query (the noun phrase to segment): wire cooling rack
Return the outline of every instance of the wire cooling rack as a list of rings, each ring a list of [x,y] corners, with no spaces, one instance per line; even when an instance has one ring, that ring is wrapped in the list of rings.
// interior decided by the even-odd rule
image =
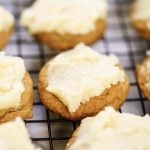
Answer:
[[[17,55],[21,57],[25,60],[25,64],[31,75],[34,81],[34,85],[35,101],[33,110],[34,114],[33,118],[29,120],[26,120],[26,124],[33,142],[37,143],[44,146],[46,150],[63,150],[67,141],[71,135],[74,130],[75,130],[79,123],[66,120],[48,111],[41,103],[38,96],[37,91],[37,85],[38,75],[39,71],[44,64],[46,62],[56,54],[34,40],[19,24],[19,20],[20,14],[24,8],[29,6],[33,1],[29,0],[0,0],[0,4],[5,7],[13,13],[16,19],[16,30],[13,36],[5,50],[7,54]],[[108,54],[112,53],[116,54],[119,58],[122,64],[125,68],[129,76],[130,80],[131,89],[127,100],[122,107],[120,111],[125,112],[129,112],[134,114],[143,115],[146,113],[150,113],[150,103],[142,95],[137,84],[135,77],[135,65],[143,59],[145,55],[145,51],[150,48],[150,43],[139,38],[135,32],[130,25],[128,18],[129,14],[129,8],[131,4],[132,0],[109,0],[109,11],[108,24],[104,39],[95,43],[92,47],[96,50],[101,53]]]

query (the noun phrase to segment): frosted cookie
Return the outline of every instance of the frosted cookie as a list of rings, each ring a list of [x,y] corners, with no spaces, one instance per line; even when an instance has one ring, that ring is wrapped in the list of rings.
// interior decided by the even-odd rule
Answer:
[[[31,118],[32,116],[33,94],[33,84],[30,76],[26,70],[25,68],[23,59],[22,59],[18,57],[8,56],[0,54],[0,123],[11,120],[17,117],[18,116],[22,117],[24,119]]]
[[[139,63],[136,67],[136,70],[137,80],[140,88],[146,98],[150,100],[150,54],[148,54],[148,55],[140,65]]]
[[[133,114],[123,113],[116,112],[113,108],[109,107],[103,111],[98,114],[94,117],[89,117],[81,121],[81,125],[80,126],[74,133],[72,137],[69,141],[66,147],[66,150],[119,150],[128,150],[149,150],[150,148],[150,125],[149,127],[150,121],[150,117],[147,115],[143,117],[134,115]]]
[[[39,80],[38,89],[41,100],[46,107],[56,113],[68,119],[73,120],[78,120],[86,117],[95,115],[107,105],[112,106],[116,109],[119,109],[121,105],[122,105],[128,94],[129,86],[129,82],[124,70],[120,67],[118,59],[114,55],[106,56],[98,53],[93,50],[89,47],[83,44],[79,44],[73,49],[67,52],[62,52],[64,53],[58,55],[47,63],[40,72],[39,76]]]
[[[6,45],[13,31],[14,27],[14,18],[10,12],[9,12],[2,7],[0,5],[0,50]]]
[[[28,133],[24,123],[20,118],[17,118],[16,120],[2,124],[1,126],[0,124],[0,146],[1,150],[21,150],[19,149],[24,150],[41,150],[37,148],[35,148],[35,147],[32,143],[31,141]]]
[[[49,47],[55,50],[60,51],[66,50],[73,47],[77,44],[81,42],[83,42],[87,44],[90,44],[94,42],[103,36],[105,30],[107,14],[107,4],[106,0],[60,0],[38,0],[34,2],[34,3],[31,7],[24,10],[21,16],[21,24],[27,28],[29,32],[33,35],[40,41],[45,44]]]
[[[136,0],[133,5],[131,11],[131,20],[134,27],[140,35],[146,39],[150,39],[150,0]]]

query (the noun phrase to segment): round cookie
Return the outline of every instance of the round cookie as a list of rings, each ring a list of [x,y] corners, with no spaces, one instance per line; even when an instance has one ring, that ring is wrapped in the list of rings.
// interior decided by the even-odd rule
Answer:
[[[98,149],[100,148],[102,150],[117,149],[119,150],[123,148],[121,147],[126,147],[126,149],[141,149],[139,150],[149,149],[150,145],[149,143],[149,139],[150,131],[148,126],[146,125],[150,123],[150,116],[147,115],[142,117],[141,116],[137,116],[133,114],[116,112],[113,108],[109,107],[106,107],[105,110],[101,111],[100,113],[93,117],[89,117],[82,120],[80,126],[74,131],[72,136],[69,140],[67,144],[65,149],[68,150],[76,150],[76,149],[80,150],[87,149],[85,150]],[[140,141],[140,147],[136,144]]]
[[[0,50],[2,50],[8,42],[10,37],[13,32],[14,28],[14,17],[6,10],[0,6]]]
[[[21,150],[42,150],[32,143],[30,136],[27,129],[24,121],[19,117],[18,116],[15,120],[1,124],[0,125],[0,146],[2,150],[20,150],[20,146],[21,148]]]
[[[92,0],[94,1],[86,0],[62,0],[60,4],[60,0],[37,0],[32,6],[24,10],[21,16],[21,24],[26,27],[33,36],[41,42],[45,44],[49,47],[56,51],[62,51],[67,50],[74,47],[76,45],[81,42],[83,42],[86,44],[91,44],[95,42],[97,40],[103,37],[106,26],[107,8],[107,4],[105,0]],[[36,14],[39,13],[39,15]]]
[[[47,108],[56,113],[70,120],[80,120],[88,116],[93,116],[96,114],[105,107],[107,106],[111,106],[115,108],[117,110],[121,107],[125,100],[128,94],[129,90],[129,81],[127,77],[127,75],[125,81],[126,82],[120,83],[116,84],[118,85],[113,85],[111,88],[107,89],[101,94],[99,96],[93,97],[87,102],[86,103],[82,103],[76,112],[72,113],[69,112],[67,107],[54,95],[46,90],[47,84],[47,67],[49,66],[45,65],[40,72],[39,76],[38,91],[42,102]]]
[[[96,114],[106,106],[111,106],[115,108],[115,109],[119,109],[125,100],[128,94],[129,90],[129,81],[127,76],[125,73],[125,78],[124,82],[118,82],[117,84],[113,85],[109,88],[105,89],[102,93],[97,96],[91,97],[88,102],[82,103],[81,103],[78,109],[74,112],[70,112],[68,108],[56,95],[46,90],[46,89],[48,85],[48,68],[49,64],[47,63],[42,69],[40,72],[39,77],[38,90],[42,103],[49,109],[57,114],[61,115],[62,116],[67,119],[72,120],[79,120],[88,116],[92,116]],[[120,66],[117,67],[121,68]]]
[[[33,87],[33,83],[31,78],[28,72],[26,72],[24,77],[23,80],[24,85],[25,89],[25,90],[22,95],[21,98],[20,106],[16,108],[0,110],[0,123],[2,123],[8,121],[14,120],[15,118],[19,116],[20,117],[23,119],[27,119],[32,118],[33,113],[32,112],[33,104],[34,100]]]
[[[29,74],[25,68],[24,63],[24,62],[21,58],[17,57],[10,56],[4,55],[1,52],[0,59],[0,123],[7,122],[5,121],[10,121],[14,119],[19,116],[20,117],[23,119],[27,119],[32,117],[32,110],[34,98],[33,89],[33,83],[31,78]]]
[[[131,11],[131,22],[133,26],[140,36],[142,36],[144,39],[149,40],[150,38],[150,12],[148,12],[150,9],[150,1],[148,0],[137,0],[132,4]]]
[[[106,25],[106,20],[99,20],[96,22],[96,26],[94,30],[87,34],[83,35],[82,34],[76,35],[66,34],[62,35],[56,32],[47,32],[39,33],[34,35],[38,40],[45,44],[49,47],[58,52],[59,52],[72,48],[76,45],[81,42],[84,42],[86,44],[91,44],[98,40],[99,39],[103,37],[105,31]]]
[[[140,65],[139,63],[136,67],[136,73],[138,84],[142,92],[146,98],[150,100],[150,56],[148,56],[148,57],[144,59],[144,60]]]

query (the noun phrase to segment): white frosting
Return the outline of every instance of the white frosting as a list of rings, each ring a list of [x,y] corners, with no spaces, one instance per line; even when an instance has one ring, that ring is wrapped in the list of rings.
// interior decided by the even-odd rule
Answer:
[[[104,90],[109,88],[113,85],[117,84],[119,82],[123,82],[124,80],[125,75],[123,71],[119,69],[116,65],[119,63],[117,58],[113,55],[107,56],[100,54],[99,54],[93,50],[89,47],[84,45],[85,44],[79,44],[73,49],[69,51],[61,53],[48,63],[49,64],[48,71],[48,85],[46,89],[46,90],[52,93],[58,97],[68,108],[70,112],[74,112],[79,108],[80,104],[89,101],[90,98],[95,96],[99,96]]]
[[[150,28],[150,0],[135,0],[137,1],[133,4],[135,4],[133,8],[134,10],[132,15],[132,19],[135,20],[140,20],[147,21],[147,27]]]
[[[0,149],[3,150],[21,150],[19,149],[24,150],[35,150],[35,148],[31,142],[30,138],[26,129],[25,126],[24,122],[19,118],[15,119],[17,120],[11,122],[5,123],[1,125],[0,126]]]
[[[11,27],[13,26],[14,22],[14,18],[11,13],[10,15],[10,12],[9,12],[2,7],[0,5],[0,31],[2,31],[6,30]]]
[[[126,113],[122,113],[116,112],[113,108],[109,107],[106,108],[106,109],[94,117],[89,117],[83,120],[82,121],[79,129],[77,135],[75,142],[73,143],[69,149],[70,150],[122,150],[149,150],[150,148],[150,118],[147,114],[145,117],[136,116],[131,114]]]
[[[20,105],[21,97],[21,96],[24,91],[25,90],[24,85],[22,81],[25,73],[25,69],[24,62],[21,58],[17,57],[8,56],[0,54],[0,110],[10,108],[15,108],[19,106]]]
[[[107,4],[106,0],[54,0],[38,0],[34,2],[34,3],[31,7],[24,10],[21,16],[21,24],[26,27],[28,28],[31,33],[47,32],[51,32],[55,31],[59,33],[60,34],[70,33],[71,34],[86,34],[95,29],[97,19],[105,19],[107,12]]]
[[[147,56],[150,56],[150,50],[147,50],[146,53]]]

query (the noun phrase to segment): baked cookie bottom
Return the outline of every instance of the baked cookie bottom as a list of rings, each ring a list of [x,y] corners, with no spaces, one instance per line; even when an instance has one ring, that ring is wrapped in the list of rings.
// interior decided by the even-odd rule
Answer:
[[[25,88],[25,90],[21,97],[21,102],[19,107],[14,109],[10,109],[0,110],[0,123],[7,122],[5,121],[10,121],[14,119],[19,116],[23,119],[33,118],[32,117],[32,110],[34,98],[33,93],[33,85],[32,80],[29,74],[26,71],[24,78],[23,77],[23,81]]]
[[[118,83],[117,85],[113,85],[110,89],[106,89],[101,95],[91,98],[88,102],[84,103],[82,103],[76,112],[71,113],[69,112],[67,107],[55,96],[51,93],[46,90],[47,84],[48,86],[47,80],[47,76],[48,64],[46,64],[42,69],[39,75],[38,91],[42,102],[48,109],[58,114],[67,119],[75,121],[75,120],[79,120],[89,116],[93,116],[95,115],[106,106],[111,106],[115,108],[115,109],[119,109],[125,100],[128,94],[129,90],[129,81],[127,75],[125,81],[125,82]]]
[[[106,21],[104,20],[99,20],[96,22],[96,26],[95,30],[87,34],[83,35],[74,35],[68,34],[60,35],[59,33],[53,32],[42,33],[34,34],[35,38],[37,39],[49,47],[58,52],[61,51],[67,50],[74,47],[76,45],[81,42],[84,42],[86,44],[91,44],[95,42],[97,40],[103,37],[103,36],[105,29],[106,25]]]
[[[138,20],[136,21],[132,21],[132,24],[133,26],[136,30],[140,36],[147,40],[150,40],[150,27],[149,29],[147,25],[148,21],[144,20]]]
[[[148,61],[150,64],[150,56],[145,59],[144,60],[142,63],[137,65],[136,68],[136,73],[138,84],[142,92],[146,98],[150,100],[150,89],[149,89],[144,85],[149,82],[150,82],[150,73],[147,67],[146,68]]]
[[[8,42],[10,38],[11,34],[12,35],[14,28],[15,27],[11,27],[11,28],[5,31],[0,31],[0,50],[1,52],[2,48],[4,48]]]

